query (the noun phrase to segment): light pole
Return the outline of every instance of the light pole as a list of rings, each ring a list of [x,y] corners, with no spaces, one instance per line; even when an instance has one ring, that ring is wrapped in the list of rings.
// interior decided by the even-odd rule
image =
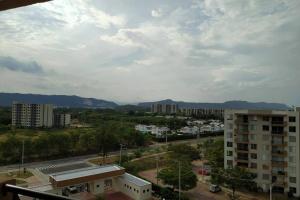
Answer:
[[[121,166],[122,156],[122,150],[123,146],[126,146],[122,144],[120,144],[120,149],[119,162],[119,166]]]
[[[179,188],[178,186],[179,192],[179,200],[181,199],[181,162],[179,161],[178,160],[179,164],[179,182],[178,180],[179,184]]]
[[[158,171],[159,173],[158,166],[159,157],[157,154],[156,159],[156,170],[157,174],[156,177],[157,183],[156,183],[158,186]]]

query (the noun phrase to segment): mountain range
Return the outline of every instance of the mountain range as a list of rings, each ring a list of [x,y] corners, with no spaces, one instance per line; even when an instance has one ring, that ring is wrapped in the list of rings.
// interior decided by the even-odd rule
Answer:
[[[56,95],[27,94],[13,93],[0,93],[0,106],[11,106],[12,102],[15,101],[27,103],[53,104],[58,107],[83,108],[110,108],[122,110],[129,110],[127,109],[139,110],[143,108],[149,109],[153,103],[171,104],[178,104],[179,108],[208,108],[231,109],[265,109],[286,110],[291,108],[286,105],[278,103],[254,102],[240,101],[229,101],[222,103],[200,103],[179,101],[175,101],[168,99],[160,101],[152,102],[143,102],[136,105],[127,105],[121,106],[114,102],[101,99],[78,97],[80,96]]]
[[[119,105],[111,101],[101,100],[103,99],[87,98],[77,96],[57,95],[50,95],[30,94],[8,93],[0,93],[0,106],[11,106],[12,102],[16,101],[24,103],[50,104],[53,104],[58,107],[64,107],[81,108],[79,107],[86,108],[114,108],[118,106]]]
[[[150,108],[153,103],[170,104],[178,104],[179,109],[180,108],[205,108],[226,109],[254,109],[283,110],[287,110],[291,108],[287,106],[287,105],[279,103],[274,103],[258,102],[238,101],[227,101],[223,103],[200,103],[190,102],[178,101],[174,101],[170,99],[165,100],[153,102],[148,102],[140,103],[137,105],[142,107],[149,108]]]

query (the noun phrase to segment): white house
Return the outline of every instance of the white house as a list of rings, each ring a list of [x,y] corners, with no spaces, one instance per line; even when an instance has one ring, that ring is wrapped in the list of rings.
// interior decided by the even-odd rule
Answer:
[[[188,127],[190,126],[187,126],[183,127],[178,131],[183,134],[197,135],[199,132],[199,128],[196,126]]]
[[[120,192],[130,197],[135,200],[146,200],[151,199],[152,188],[152,184],[149,182],[132,175],[125,172],[125,169],[119,166],[115,165],[108,165],[104,166],[96,166],[61,172],[53,174],[48,177],[52,187],[48,189],[48,193],[49,192],[61,195],[66,195],[72,197],[79,193],[83,192],[87,192],[94,195],[109,193]]]

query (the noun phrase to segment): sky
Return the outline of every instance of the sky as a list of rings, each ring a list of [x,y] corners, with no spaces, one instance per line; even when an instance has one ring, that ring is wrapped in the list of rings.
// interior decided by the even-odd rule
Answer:
[[[163,0],[153,0],[149,1],[129,0],[54,0],[49,2],[0,12],[0,92],[77,95],[85,97],[91,97],[128,103],[169,99],[197,102],[222,102],[230,100],[238,100],[276,102],[300,106],[300,0],[294,0]]]

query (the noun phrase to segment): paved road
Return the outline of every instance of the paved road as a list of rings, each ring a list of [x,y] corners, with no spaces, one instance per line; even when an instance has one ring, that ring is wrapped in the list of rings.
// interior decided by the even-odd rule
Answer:
[[[70,163],[79,162],[84,162],[89,159],[94,158],[100,156],[97,154],[92,154],[88,155],[78,156],[60,159],[45,161],[40,161],[36,162],[26,163],[24,165],[25,168],[38,168],[45,167],[51,165],[57,165]],[[18,164],[14,164],[12,165],[0,166],[0,172],[3,171],[14,170],[19,169],[20,165]],[[183,140],[168,142],[168,144],[172,143],[173,144],[178,144],[187,143],[194,144],[199,143],[197,139],[190,139],[188,140]],[[166,145],[166,143],[155,143],[151,145],[150,144],[150,148],[155,148],[160,147]],[[119,151],[113,151],[115,152],[111,152],[108,154],[109,156],[114,155],[119,155]],[[137,149],[128,149],[127,152],[132,152]],[[202,141],[207,139],[209,138],[200,138],[199,140]],[[213,137],[216,138],[222,138],[222,136],[216,136],[218,137]]]

